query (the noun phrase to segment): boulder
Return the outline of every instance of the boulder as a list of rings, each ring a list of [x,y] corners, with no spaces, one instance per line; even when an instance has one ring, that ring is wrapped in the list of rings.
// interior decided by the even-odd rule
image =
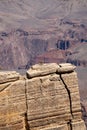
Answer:
[[[73,65],[68,63],[64,64],[66,63],[62,64],[64,63],[60,64],[59,65],[59,69],[58,67],[57,73],[67,73],[71,72],[75,70],[76,66]]]
[[[56,72],[59,66],[55,63],[50,63],[46,64],[37,64],[33,66],[28,70],[26,74],[27,74],[27,78],[31,78],[41,76],[43,76],[54,73]]]

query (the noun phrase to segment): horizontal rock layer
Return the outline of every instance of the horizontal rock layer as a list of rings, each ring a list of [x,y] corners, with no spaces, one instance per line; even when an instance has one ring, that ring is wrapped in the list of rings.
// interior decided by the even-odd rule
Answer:
[[[77,74],[74,70],[75,68],[76,67],[70,64],[60,64],[58,65],[54,63],[50,64],[41,64],[32,66],[27,72],[26,76],[28,77],[24,78],[19,74],[15,72],[0,72],[0,130],[61,130],[86,130],[84,122],[81,118],[81,110],[79,93],[78,86]]]
[[[58,72],[56,73],[61,73],[72,72],[76,67],[68,63],[66,64],[62,64],[64,63],[57,65],[59,64],[53,63],[49,64],[37,64],[31,67],[27,72],[27,77],[30,78],[41,76],[44,76],[50,74],[55,73]]]

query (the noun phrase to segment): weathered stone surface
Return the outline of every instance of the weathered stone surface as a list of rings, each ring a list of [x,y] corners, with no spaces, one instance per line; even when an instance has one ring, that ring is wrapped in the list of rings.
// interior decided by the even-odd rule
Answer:
[[[19,80],[20,75],[18,73],[14,72],[1,72],[0,75],[0,79],[1,77],[0,82],[1,80],[2,84],[0,84],[0,88],[2,88],[1,92],[0,93],[0,130],[25,130],[25,118],[26,108],[25,91],[25,81],[23,80]]]
[[[0,72],[0,84],[3,83],[12,82],[18,80],[20,76],[17,72],[13,71],[8,72],[10,71],[5,72],[7,71],[3,72]]]
[[[81,116],[81,112],[80,99],[78,85],[77,75],[76,72],[71,72],[73,73],[63,74],[61,77],[65,84],[68,89],[68,90],[70,94],[71,100],[72,112],[73,118],[78,118],[78,120]]]
[[[86,127],[83,120],[79,120],[77,121],[73,121],[72,124],[72,130],[82,130],[86,129]]]
[[[81,118],[81,110],[79,93],[77,75],[75,71],[74,72],[75,67],[70,64],[65,64],[58,65],[54,63],[53,64],[49,64],[35,65],[29,70],[28,69],[27,76],[28,78],[21,77],[18,73],[14,72],[0,72],[0,124],[0,130],[86,130],[84,122]]]
[[[42,130],[68,130],[67,124],[57,125],[53,124],[49,126],[48,126],[45,128],[42,127],[41,129],[41,127],[32,129],[33,130],[39,130],[37,129]]]
[[[55,74],[51,75],[45,79],[44,78],[38,78],[32,79],[27,81],[27,97],[28,107],[28,111],[27,116],[28,114],[28,119],[29,121],[33,121],[33,123],[30,123],[31,128],[32,127],[39,126],[44,123],[44,125],[48,125],[50,123],[48,122],[57,123],[58,121],[62,121],[62,118],[65,117],[67,121],[68,120],[71,118],[70,107],[69,101],[69,97],[63,83],[62,83],[60,78],[59,75]],[[38,120],[41,119],[44,118],[44,120],[40,121]]]
[[[11,115],[7,116],[7,115],[3,117],[5,118],[1,119],[0,120],[0,130],[26,130],[25,127],[25,118],[21,116],[18,116],[14,114],[15,115]]]
[[[27,77],[30,78],[41,76],[46,76],[44,75],[55,73],[59,66],[55,63],[50,63],[52,64],[48,63],[50,64],[37,64],[31,67],[27,72]]]
[[[68,63],[64,64],[66,63],[62,64],[64,63],[58,65],[60,66],[57,71],[59,73],[64,73],[69,72],[67,73],[74,71],[76,67],[75,66],[70,64],[71,63]]]

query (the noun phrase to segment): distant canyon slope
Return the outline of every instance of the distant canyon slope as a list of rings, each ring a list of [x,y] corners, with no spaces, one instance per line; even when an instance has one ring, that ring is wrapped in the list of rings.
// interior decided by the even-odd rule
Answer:
[[[76,65],[86,66],[87,64],[87,11],[87,0],[0,0],[0,68],[3,69],[29,68],[32,64],[44,62],[58,62],[56,63],[65,62],[70,62],[75,64]]]

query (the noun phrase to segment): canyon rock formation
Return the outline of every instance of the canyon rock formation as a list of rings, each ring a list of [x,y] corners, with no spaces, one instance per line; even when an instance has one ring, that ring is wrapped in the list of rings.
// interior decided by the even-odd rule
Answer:
[[[27,68],[34,64],[41,62],[46,62],[44,63],[53,62],[59,63],[64,62],[71,62],[75,64],[76,65],[84,65],[84,63],[87,67],[87,58],[85,55],[87,51],[87,46],[84,47],[85,51],[83,51],[83,54],[78,51],[76,56],[75,54],[74,56],[75,52],[73,49],[74,45],[78,45],[79,47],[79,43],[87,44],[87,0],[34,0],[36,1],[30,0],[0,0],[0,68],[3,69],[12,69],[23,68]],[[60,51],[62,50],[66,51],[69,47],[70,48],[69,53],[67,52],[68,54],[72,54],[72,56],[66,57],[66,53],[64,56],[64,52]],[[52,58],[48,58],[51,57],[51,51],[53,54]],[[57,56],[55,55],[61,55],[61,57]],[[80,48],[81,50],[81,45]],[[81,59],[80,57],[81,54]]]
[[[72,65],[68,63],[69,64],[58,64],[54,63],[44,64],[40,63],[42,64],[37,64],[33,66],[27,71],[26,76],[22,76],[16,72],[12,71],[8,71],[0,72],[0,130],[61,130],[86,130],[85,124],[83,120],[82,119],[81,109],[79,92],[78,87],[78,82],[77,75],[75,71],[75,66]]]

